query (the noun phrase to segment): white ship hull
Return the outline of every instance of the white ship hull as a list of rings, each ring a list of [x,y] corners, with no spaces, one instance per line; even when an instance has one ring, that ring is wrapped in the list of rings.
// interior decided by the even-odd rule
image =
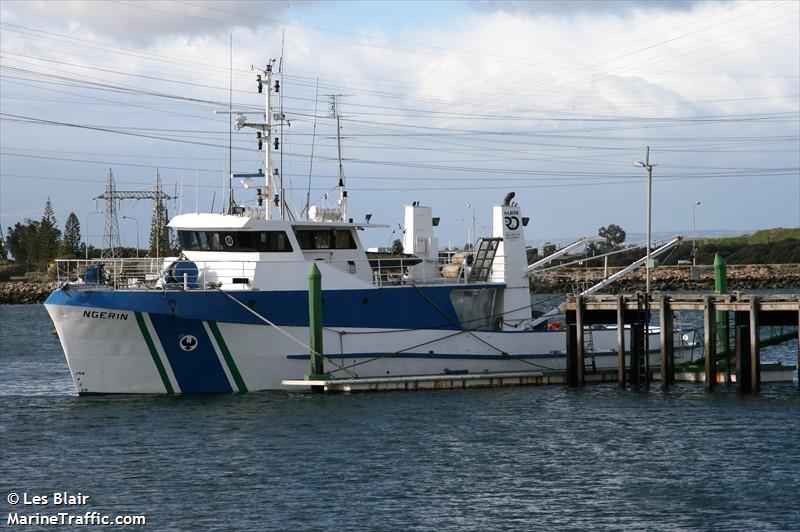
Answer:
[[[47,309],[56,327],[77,389],[80,394],[111,394],[220,393],[283,389],[281,382],[288,379],[302,379],[309,371],[309,354],[290,337],[308,339],[308,327],[275,328],[266,325],[229,323],[195,320],[190,332],[197,342],[187,349],[179,344],[185,335],[166,335],[162,326],[157,327],[149,314],[108,309],[48,304]],[[325,371],[336,377],[374,377],[441,374],[450,372],[563,371],[566,367],[564,330],[523,332],[428,330],[385,330],[350,328],[343,331],[326,329],[324,333]],[[593,350],[586,354],[595,369],[616,368],[616,330],[592,330]],[[685,361],[691,357],[693,338],[675,349],[677,363]],[[650,363],[658,364],[659,333],[655,330],[650,333]]]

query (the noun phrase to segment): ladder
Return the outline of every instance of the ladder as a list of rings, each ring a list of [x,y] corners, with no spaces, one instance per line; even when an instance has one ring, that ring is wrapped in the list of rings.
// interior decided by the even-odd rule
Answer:
[[[636,374],[631,376],[631,382],[635,385],[641,387],[645,387],[649,386],[650,379],[649,366],[649,334],[650,308],[649,299],[645,293],[637,292],[637,312],[636,323],[638,331],[636,338],[632,338],[632,343],[636,342],[632,355],[638,357],[635,365],[636,369]]]
[[[584,355],[584,373],[588,372],[593,374],[597,371],[594,351],[593,336],[593,330],[591,326],[587,326],[584,331],[584,347],[583,351]]]
[[[500,237],[487,237],[480,238],[477,244],[471,269],[468,278],[468,282],[486,282],[489,278],[499,244],[503,239]]]

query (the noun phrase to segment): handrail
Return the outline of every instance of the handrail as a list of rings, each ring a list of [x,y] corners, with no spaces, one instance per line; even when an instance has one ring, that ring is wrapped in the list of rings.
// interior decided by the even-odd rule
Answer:
[[[292,258],[277,260],[244,260],[238,259],[192,260],[198,267],[198,278],[184,286],[179,278],[170,282],[165,279],[168,268],[183,257],[156,258],[56,259],[56,269],[59,283],[120,289],[216,288],[222,285],[238,283],[251,288],[260,267],[272,267],[289,264],[310,264],[315,261],[311,258]],[[487,284],[483,282],[470,282],[462,275],[451,277],[443,276],[441,272],[443,266],[448,265],[438,259],[406,258],[365,258],[358,259],[323,259],[316,263],[328,265],[377,286],[391,286],[415,284]],[[420,270],[412,270],[419,265]]]
[[[587,237],[583,237],[578,240],[570,244],[550,255],[528,266],[526,270],[526,275],[530,275],[533,271],[538,269],[558,258],[564,255],[573,249],[590,242],[591,239]]]
[[[648,257],[643,257],[623,269],[591,287],[577,294],[580,296],[590,295],[615,282],[620,278],[626,275],[646,262]],[[650,253],[650,259],[659,256],[681,242],[683,237],[678,235],[659,248]],[[562,307],[558,306],[545,313],[538,317],[532,322],[532,327],[547,321],[549,318],[562,312]]]

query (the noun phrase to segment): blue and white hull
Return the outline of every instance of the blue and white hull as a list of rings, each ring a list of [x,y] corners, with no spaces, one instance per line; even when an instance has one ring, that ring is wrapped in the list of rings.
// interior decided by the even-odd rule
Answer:
[[[414,252],[400,259],[370,259],[358,238],[359,223],[273,220],[255,216],[207,214],[181,214],[171,221],[182,244],[181,256],[168,259],[102,259],[98,261],[58,261],[65,282],[45,303],[56,327],[79,393],[221,393],[280,389],[282,381],[301,379],[310,372],[308,271],[321,275],[324,371],[341,378],[439,374],[454,372],[564,371],[566,332],[537,329],[532,314],[522,212],[509,198],[493,208],[492,236],[478,241],[469,258],[439,257],[431,207],[406,205],[404,248]],[[616,368],[616,330],[591,330],[586,357],[594,368]],[[658,359],[658,330],[649,331],[652,362]],[[678,360],[691,351],[678,349]]]
[[[45,304],[55,325],[79,394],[140,393],[150,394],[225,393],[280,389],[282,380],[303,378],[309,371],[309,350],[298,342],[308,340],[308,323],[293,324],[287,315],[295,312],[287,308],[269,315],[268,294],[248,293],[235,296],[270,318],[276,326],[267,325],[219,292],[89,291],[71,289],[55,291]],[[325,371],[342,378],[434,374],[451,372],[552,371],[565,370],[565,331],[463,331],[439,319],[439,328],[397,327],[420,318],[416,315],[395,314],[394,327],[349,327],[349,320],[365,321],[365,317],[339,315],[331,308],[324,331]],[[616,330],[596,330],[592,332],[594,349],[589,355],[598,369],[616,367]],[[651,332],[651,360],[657,364],[658,332]],[[691,351],[676,349],[678,360],[686,359]],[[329,300],[335,300],[337,295],[325,293]],[[198,303],[205,298],[209,304]]]

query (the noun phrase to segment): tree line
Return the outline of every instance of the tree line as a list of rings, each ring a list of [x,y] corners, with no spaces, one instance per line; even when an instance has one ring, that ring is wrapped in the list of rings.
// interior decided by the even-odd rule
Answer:
[[[684,242],[656,259],[658,265],[668,265],[689,264],[693,262],[699,265],[712,265],[717,252],[730,264],[767,264],[800,263],[800,229],[771,229],[761,231],[749,236],[725,238],[710,238],[698,239],[693,246],[691,242]],[[640,248],[623,245],[627,235],[619,225],[611,224],[598,229],[599,239],[588,244],[582,260],[584,265],[594,267],[603,266],[606,262],[605,253],[617,252],[607,256],[607,265],[611,267],[624,267],[641,258],[644,251]],[[536,247],[528,250],[528,262],[532,263],[540,258]],[[545,244],[543,251],[544,257],[557,251],[555,244]],[[564,263],[576,260],[574,256],[565,256],[554,263]]]
[[[58,226],[52,202],[48,196],[41,218],[37,220],[27,218],[6,229],[5,234],[0,228],[0,262],[5,263],[13,261],[20,271],[46,271],[48,265],[55,259],[71,259],[88,257],[95,258],[100,255],[101,250],[85,242],[82,236],[80,221],[75,212],[70,212],[65,222],[63,232]],[[163,205],[157,205],[153,212],[147,256],[166,255],[177,252],[177,243],[172,230],[167,227],[168,219]],[[137,251],[146,251],[128,247],[123,247],[115,250],[115,255],[122,257],[132,257],[137,255]]]

